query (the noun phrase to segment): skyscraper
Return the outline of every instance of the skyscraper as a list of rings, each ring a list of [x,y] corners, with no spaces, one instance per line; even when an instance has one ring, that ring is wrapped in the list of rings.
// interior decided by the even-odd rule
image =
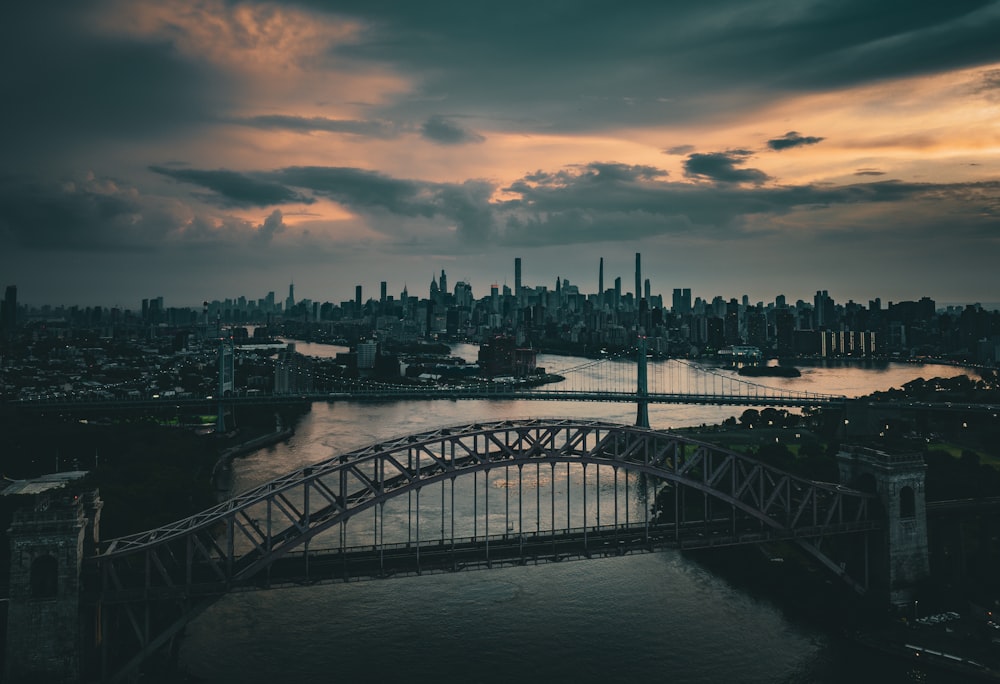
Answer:
[[[16,285],[10,285],[6,287],[4,299],[2,303],[2,312],[0,312],[0,325],[6,332],[10,333],[15,330],[17,321],[17,289]]]
[[[824,328],[832,323],[834,308],[834,301],[830,298],[827,290],[818,290],[814,298],[815,322],[817,328]]]
[[[515,271],[515,296],[517,308],[519,309],[523,308],[522,291],[522,263],[520,257],[515,257],[514,267]]]
[[[641,273],[641,254],[637,252],[635,255],[635,299],[636,297],[635,305],[637,309],[642,298],[642,291],[641,286],[642,282]]]
[[[598,292],[599,296],[603,296],[604,290],[604,260],[601,256],[599,263],[599,283]]]

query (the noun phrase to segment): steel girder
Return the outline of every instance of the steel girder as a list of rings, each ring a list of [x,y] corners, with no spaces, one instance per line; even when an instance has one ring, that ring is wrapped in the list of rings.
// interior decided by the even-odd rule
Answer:
[[[748,515],[771,533],[762,538],[816,539],[828,534],[872,528],[872,496],[837,485],[815,482],[796,477],[743,455],[676,434],[592,420],[536,419],[479,423],[442,428],[372,444],[296,470],[188,518],[155,529],[103,543],[101,553],[87,562],[98,566],[101,580],[97,599],[106,615],[114,614],[134,640],[138,651],[124,668],[123,673],[171,639],[195,615],[225,593],[235,589],[266,585],[269,566],[302,546],[324,531],[341,524],[341,547],[345,546],[344,526],[355,515],[432,484],[498,468],[533,463],[599,465],[643,473],[702,493]],[[761,541],[761,534],[747,535],[747,541]]]
[[[523,465],[532,462],[562,462],[607,465],[640,472],[700,491],[743,512],[775,531],[820,534],[871,522],[870,496],[839,485],[814,482],[789,474],[738,453],[670,433],[596,421],[535,419],[454,426],[379,442],[297,470],[241,494],[204,512],[156,529],[107,542],[95,560],[103,570],[102,601],[128,601],[155,596],[214,594],[246,581],[273,560],[302,545],[321,532],[390,499],[437,482],[501,466]]]

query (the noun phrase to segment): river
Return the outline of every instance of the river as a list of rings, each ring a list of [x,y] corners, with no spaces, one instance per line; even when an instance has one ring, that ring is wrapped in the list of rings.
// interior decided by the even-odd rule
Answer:
[[[921,671],[850,644],[818,627],[785,614],[770,597],[755,595],[733,585],[677,552],[670,552],[566,563],[236,594],[225,597],[189,625],[180,653],[180,669],[204,681],[227,682],[399,680],[449,682],[571,681],[576,682],[655,681],[686,682],[951,682],[955,676]],[[635,422],[635,405],[562,402],[506,401],[423,401],[419,402],[315,404],[288,441],[259,451],[234,462],[234,490],[239,491],[337,453],[387,438],[450,424],[523,417],[588,417],[624,423]],[[964,374],[962,368],[888,363],[874,366],[804,367],[800,379],[762,378],[763,384],[854,396],[899,386],[914,378]],[[713,424],[744,411],[738,407],[650,405],[650,422],[656,428]],[[586,359],[540,355],[538,363],[554,373],[585,363]],[[297,343],[298,352],[329,357],[344,348]],[[452,353],[474,361],[476,347],[456,344]]]

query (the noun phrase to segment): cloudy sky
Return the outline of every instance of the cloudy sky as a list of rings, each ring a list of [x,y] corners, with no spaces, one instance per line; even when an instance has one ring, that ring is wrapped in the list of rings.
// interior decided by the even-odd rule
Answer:
[[[606,2],[563,0],[495,3],[423,1],[45,0],[8,6],[0,33],[0,132],[0,285],[16,284],[23,302],[136,306],[142,297],[165,296],[167,305],[197,305],[204,299],[286,293],[293,279],[297,296],[338,302],[353,297],[355,284],[377,297],[379,281],[423,295],[440,269],[484,296],[493,282],[513,284],[513,258],[523,257],[525,283],[554,285],[557,275],[593,293],[602,255],[608,284],[619,274],[628,290],[636,251],[656,293],[689,286],[696,295],[807,298],[824,288],[838,301],[932,297],[941,302],[1000,301],[1000,1],[785,0]]]

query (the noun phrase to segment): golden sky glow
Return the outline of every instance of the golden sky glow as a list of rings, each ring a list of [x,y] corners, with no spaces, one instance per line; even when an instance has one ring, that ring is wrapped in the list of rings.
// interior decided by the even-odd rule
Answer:
[[[938,298],[988,298],[985,288],[962,284],[939,262],[956,248],[975,255],[961,264],[963,278],[1000,256],[1000,40],[1000,11],[993,1],[950,7],[918,5],[902,18],[889,3],[720,2],[704,7],[678,3],[632,4],[568,18],[557,7],[511,6],[501,15],[474,8],[460,14],[444,4],[231,2],[200,0],[148,3],[108,0],[50,15],[27,9],[5,50],[26,68],[1,83],[20,106],[7,113],[7,160],[0,189],[1,266],[26,283],[52,253],[87,249],[113,269],[123,250],[156,254],[155,289],[175,288],[170,265],[196,254],[232,266],[205,272],[203,288],[231,277],[247,290],[260,270],[294,271],[317,288],[344,289],[355,281],[414,280],[450,264],[476,276],[474,287],[505,278],[515,254],[554,269],[536,278],[589,277],[600,255],[627,263],[630,253],[649,250],[651,263],[663,263],[655,286],[784,289],[933,287]],[[895,250],[941,276],[910,284],[875,255]],[[823,282],[800,283],[800,269],[755,269],[754,254],[770,264],[776,253],[815,263],[807,271]],[[861,281],[842,272],[845,261],[867,270]],[[948,243],[934,242],[947,229]]]

